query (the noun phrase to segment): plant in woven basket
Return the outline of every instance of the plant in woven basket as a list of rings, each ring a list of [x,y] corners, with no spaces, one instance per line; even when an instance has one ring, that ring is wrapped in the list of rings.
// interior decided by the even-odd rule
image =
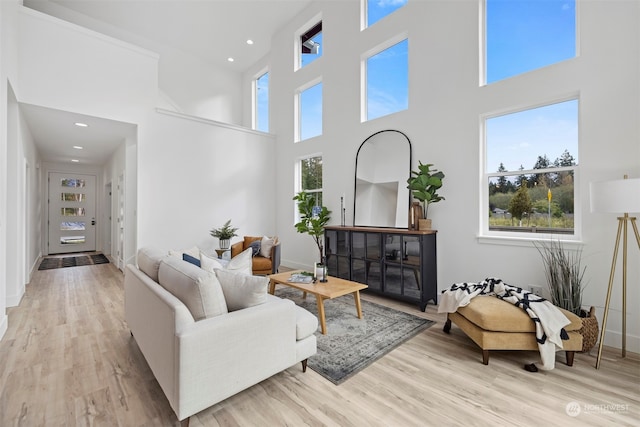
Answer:
[[[542,258],[545,269],[545,275],[553,304],[577,315],[583,318],[583,326],[580,332],[583,336],[583,351],[589,351],[596,343],[598,332],[598,326],[594,306],[588,313],[582,309],[582,298],[584,289],[583,281],[586,268],[581,265],[582,250],[578,249],[574,251],[565,249],[560,241],[555,242],[552,240],[548,242],[533,242]]]

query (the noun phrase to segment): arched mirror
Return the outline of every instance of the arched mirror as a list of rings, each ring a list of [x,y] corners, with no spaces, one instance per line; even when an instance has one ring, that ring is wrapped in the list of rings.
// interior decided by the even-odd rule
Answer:
[[[410,204],[410,195],[407,186],[407,180],[410,176],[411,170],[411,144],[409,138],[402,132],[395,130],[382,130],[368,137],[360,146],[356,155],[354,205],[354,226],[390,227],[395,228],[408,228],[408,216]]]

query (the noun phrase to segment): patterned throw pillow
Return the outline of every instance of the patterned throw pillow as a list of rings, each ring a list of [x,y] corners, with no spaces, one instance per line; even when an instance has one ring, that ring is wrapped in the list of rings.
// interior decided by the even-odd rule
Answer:
[[[253,241],[249,246],[252,250],[252,257],[254,257],[259,254],[260,254],[261,250],[261,241],[259,240],[255,240],[257,241]]]

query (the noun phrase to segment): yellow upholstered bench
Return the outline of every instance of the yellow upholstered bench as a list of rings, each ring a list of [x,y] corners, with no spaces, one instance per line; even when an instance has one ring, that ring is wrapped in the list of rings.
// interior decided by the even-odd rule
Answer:
[[[482,349],[483,359],[483,364],[488,365],[489,357],[489,350],[538,350],[534,322],[523,309],[493,296],[477,296],[466,306],[458,308],[456,312],[448,314],[447,320],[443,329],[445,333],[449,333],[452,321],[454,323]],[[569,336],[569,340],[563,340],[563,348],[566,352],[567,365],[572,366],[575,352],[582,350],[582,336],[578,332],[582,325],[582,321],[580,317],[563,309],[559,309],[572,322],[564,328]]]

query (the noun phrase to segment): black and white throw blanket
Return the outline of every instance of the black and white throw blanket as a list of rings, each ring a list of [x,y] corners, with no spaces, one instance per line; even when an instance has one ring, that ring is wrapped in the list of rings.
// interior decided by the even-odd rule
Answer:
[[[562,340],[568,340],[568,335],[564,329],[570,322],[561,311],[547,300],[521,288],[509,285],[497,278],[489,278],[477,283],[461,283],[452,285],[450,289],[443,290],[438,312],[454,313],[459,307],[468,305],[473,297],[480,296],[494,296],[513,304],[525,310],[535,324],[536,330],[536,337],[542,361],[541,369],[550,370],[554,368],[555,362],[555,350],[563,348]]]

